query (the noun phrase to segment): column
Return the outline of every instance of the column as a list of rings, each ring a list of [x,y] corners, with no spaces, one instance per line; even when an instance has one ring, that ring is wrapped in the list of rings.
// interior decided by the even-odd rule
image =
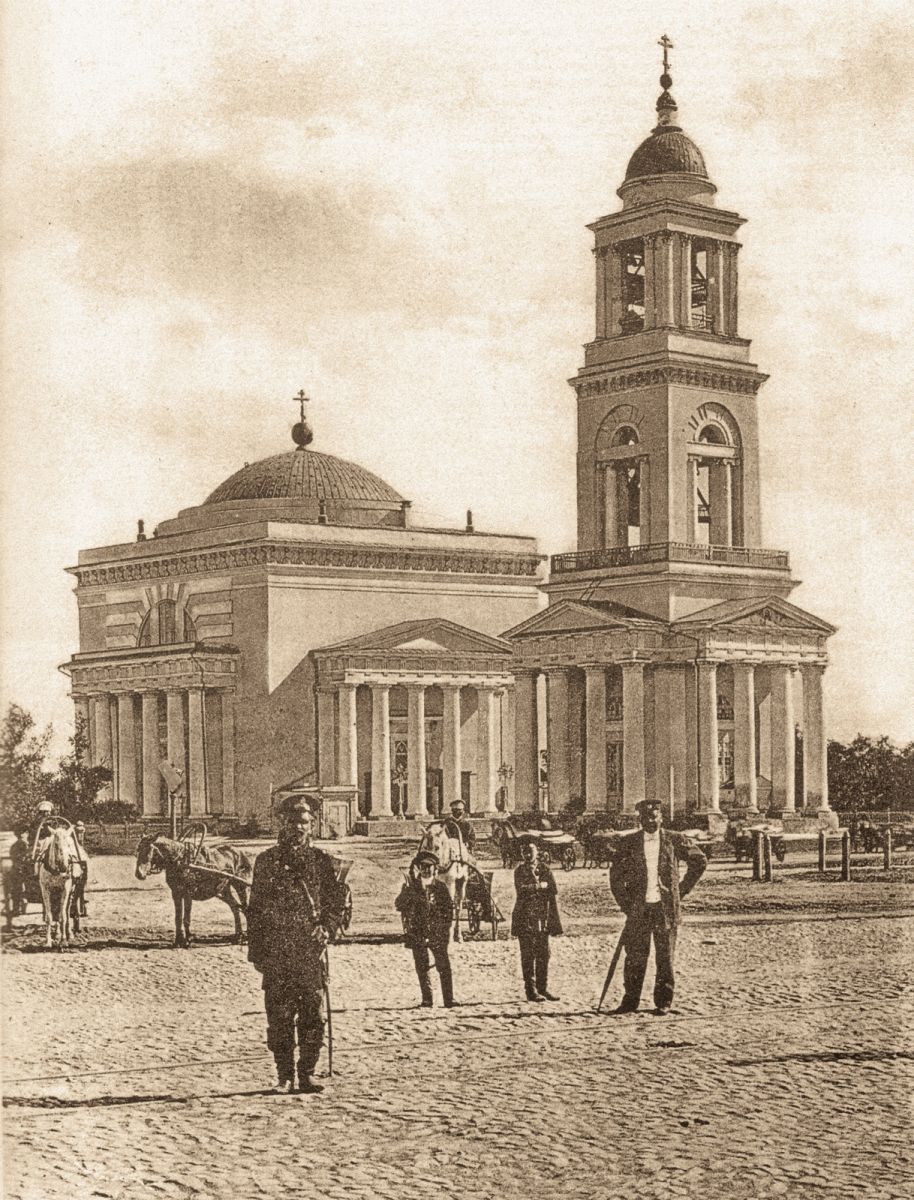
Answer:
[[[691,275],[692,235],[683,233],[679,235],[680,241],[680,265],[681,269],[680,292],[680,323],[685,329],[691,325]]]
[[[658,324],[664,326],[674,326],[676,316],[674,304],[675,273],[673,257],[673,234],[665,229],[658,236],[657,253],[658,271]]]
[[[443,745],[442,749],[443,783],[443,802],[445,810],[453,801],[461,799],[461,778],[462,774],[461,745],[460,688],[455,685],[442,684],[443,702]]]
[[[624,469],[615,463],[608,463],[603,466],[604,514],[604,535],[603,542],[604,548],[624,547],[627,543],[627,498]]]
[[[607,282],[607,250],[604,246],[594,249],[596,274],[596,293],[595,302],[596,322],[595,335],[597,340],[604,339],[607,335]]]
[[[772,783],[771,808],[780,811],[795,811],[795,726],[793,700],[793,669],[787,665],[772,665],[770,672],[771,682],[771,771]]]
[[[342,683],[337,692],[337,784],[356,786],[358,782],[357,735],[357,688],[355,684]]]
[[[371,795],[371,817],[392,816],[391,795],[390,727],[389,718],[389,686],[382,684],[371,684],[372,712]]]
[[[333,785],[337,763],[337,752],[335,742],[335,726],[336,690],[332,688],[320,688],[316,691],[317,721],[317,764],[319,785]]]
[[[650,545],[651,537],[651,496],[650,459],[646,456],[639,460],[640,508],[640,545]]]
[[[94,695],[91,700],[92,724],[93,731],[92,746],[92,766],[102,766],[112,769],[113,765],[112,750],[110,701],[108,695]]]
[[[179,691],[168,691],[166,698],[167,742],[167,758],[172,767],[184,776],[185,770],[185,756],[183,698],[183,693]]]
[[[138,799],[137,792],[136,765],[136,739],[135,730],[134,699],[132,694],[126,693],[117,696],[118,744],[118,782],[119,786],[117,799],[126,804],[136,804]]]
[[[688,522],[687,535],[687,543],[693,545],[698,543],[698,481],[699,459],[690,455],[687,460],[687,518]]]
[[[606,337],[618,336],[620,332],[620,322],[623,315],[622,271],[622,258],[618,244],[609,247],[608,270],[607,331]]]
[[[717,697],[716,662],[698,661],[698,718],[699,740],[699,802],[703,810],[720,812],[719,789]]]
[[[585,666],[586,722],[585,799],[587,810],[605,810],[607,803],[606,778],[606,677],[605,666]]]
[[[735,243],[725,243],[726,287],[726,331],[728,335],[734,337],[738,336],[738,254],[739,246]]]
[[[658,299],[656,259],[657,234],[650,234],[645,236],[643,240],[644,252],[644,306],[645,310],[644,321],[645,328],[653,328],[657,323],[657,303]]]
[[[221,695],[222,739],[222,786],[223,812],[227,814],[234,813],[236,809],[235,800],[235,702],[233,693],[225,691]]]
[[[515,748],[514,807],[519,811],[532,811],[538,807],[538,727],[536,686],[537,674],[532,671],[516,671],[515,676],[514,691],[515,715],[514,736]]]
[[[825,731],[823,685],[824,666],[819,664],[809,664],[802,667],[804,720],[803,741],[804,805],[808,809],[818,811],[829,811],[827,768],[827,740]]]
[[[722,332],[722,319],[723,309],[721,288],[723,259],[720,241],[707,241],[708,292],[708,315],[712,333],[718,334]]]
[[[633,813],[637,804],[645,798],[644,706],[644,663],[636,661],[622,663],[623,689],[623,813]]]
[[[710,515],[709,540],[711,545],[733,546],[732,459],[712,459],[710,463],[709,478],[709,495]]]
[[[757,793],[755,718],[755,691],[754,666],[749,663],[734,663],[732,667],[734,682],[734,797],[736,806],[754,812],[758,812]]]
[[[547,735],[549,802],[550,811],[557,811],[566,805],[570,797],[569,749],[568,740],[568,680],[567,671],[563,669],[550,669],[545,672],[547,681]]]
[[[427,805],[426,788],[425,689],[423,685],[407,685],[408,709],[408,743],[407,747],[408,761],[408,803],[411,814],[421,818],[430,815]]]
[[[158,718],[158,692],[143,692],[142,697],[142,810],[144,816],[160,815],[162,810],[161,799],[162,779],[159,769],[160,756]]]
[[[498,768],[498,740],[496,724],[496,710],[494,689],[490,687],[479,687],[477,691],[477,790],[480,810],[488,815],[497,813],[496,792],[499,785]]]
[[[207,810],[207,795],[205,767],[203,689],[199,687],[188,689],[188,717],[189,811],[190,816],[204,815]]]

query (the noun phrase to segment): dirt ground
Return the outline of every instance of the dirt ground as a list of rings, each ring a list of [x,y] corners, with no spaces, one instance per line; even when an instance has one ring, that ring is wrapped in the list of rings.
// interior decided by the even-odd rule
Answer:
[[[46,952],[34,908],[4,940],[5,1196],[13,1200],[253,1196],[404,1200],[420,1192],[426,1197],[741,1198],[775,1196],[894,1200],[914,1194],[911,1100],[914,1089],[914,870],[902,864],[887,878],[873,859],[856,861],[857,879],[847,885],[817,874],[812,856],[790,857],[770,885],[751,884],[748,866],[715,860],[689,901],[680,940],[676,1005],[670,1017],[597,1015],[593,1010],[622,920],[609,895],[605,871],[578,869],[557,875],[566,937],[554,939],[550,987],[562,997],[555,1005],[524,1002],[516,943],[488,928],[452,950],[459,1008],[419,1009],[416,979],[392,905],[411,847],[354,840],[329,847],[353,864],[354,922],[346,941],[332,949],[334,1072],[322,1096],[274,1096],[259,981],[241,948],[228,944],[232,916],[218,900],[194,907],[195,947],[173,950],[171,903],[160,876],[140,884],[125,857],[94,861],[87,922],[70,952]],[[512,906],[511,874],[483,861],[493,873],[493,896],[506,918]],[[619,1002],[618,979],[607,1003]]]

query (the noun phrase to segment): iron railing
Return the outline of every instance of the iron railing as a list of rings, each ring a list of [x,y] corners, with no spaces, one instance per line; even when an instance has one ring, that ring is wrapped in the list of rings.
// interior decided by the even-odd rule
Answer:
[[[743,547],[704,545],[671,542],[629,547],[618,547],[559,554],[551,556],[551,569],[553,574],[669,562],[708,563],[784,571],[789,570],[789,556],[787,552]]]

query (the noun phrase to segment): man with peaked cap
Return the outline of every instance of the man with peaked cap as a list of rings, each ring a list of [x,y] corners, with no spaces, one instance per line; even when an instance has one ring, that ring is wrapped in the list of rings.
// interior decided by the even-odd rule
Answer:
[[[306,799],[288,796],[280,808],[281,825],[277,845],[262,852],[255,861],[248,911],[248,958],[262,974],[268,1030],[267,1039],[275,1060],[278,1079],[277,1092],[294,1092],[294,1056],[296,1029],[298,1037],[298,1091],[305,1093],[319,1093],[323,1088],[312,1079],[323,1041],[325,1020],[324,1008],[325,948],[342,916],[342,895],[330,856],[311,846],[313,815]]]
[[[627,919],[623,933],[625,956],[624,973],[624,996],[617,1012],[633,1012],[638,1009],[652,940],[655,948],[656,971],[654,1001],[656,1015],[668,1014],[674,995],[674,961],[677,931],[680,921],[680,901],[692,890],[707,866],[707,860],[698,846],[683,834],[662,829],[662,807],[659,801],[647,798],[637,805],[641,828],[620,838],[610,866],[610,885],[613,895]],[[686,863],[686,872],[680,883],[679,862]]]
[[[403,918],[406,947],[412,950],[416,972],[419,980],[422,1007],[433,1007],[433,996],[430,980],[430,965],[429,954],[431,950],[439,977],[444,1007],[455,1007],[451,966],[449,958],[448,945],[454,916],[452,900],[446,886],[437,876],[440,859],[431,851],[420,851],[411,862],[409,874],[394,905]]]
[[[465,803],[458,798],[450,804],[451,816],[445,820],[445,824],[456,826],[460,833],[465,849],[472,855],[475,849],[475,833],[471,823],[466,814]]]

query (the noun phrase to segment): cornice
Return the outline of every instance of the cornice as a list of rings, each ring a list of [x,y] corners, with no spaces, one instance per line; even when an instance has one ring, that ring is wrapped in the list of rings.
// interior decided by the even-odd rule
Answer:
[[[80,587],[142,581],[173,576],[197,575],[236,569],[285,566],[327,568],[338,570],[367,570],[504,576],[535,580],[541,556],[516,554],[489,554],[455,549],[417,550],[404,547],[336,546],[271,540],[260,544],[183,553],[116,564],[73,568]]]
[[[718,367],[691,367],[670,365],[661,367],[641,369],[609,375],[599,379],[575,378],[569,381],[579,398],[615,393],[666,385],[679,385],[706,390],[755,395],[768,376],[760,373],[751,373]]]

